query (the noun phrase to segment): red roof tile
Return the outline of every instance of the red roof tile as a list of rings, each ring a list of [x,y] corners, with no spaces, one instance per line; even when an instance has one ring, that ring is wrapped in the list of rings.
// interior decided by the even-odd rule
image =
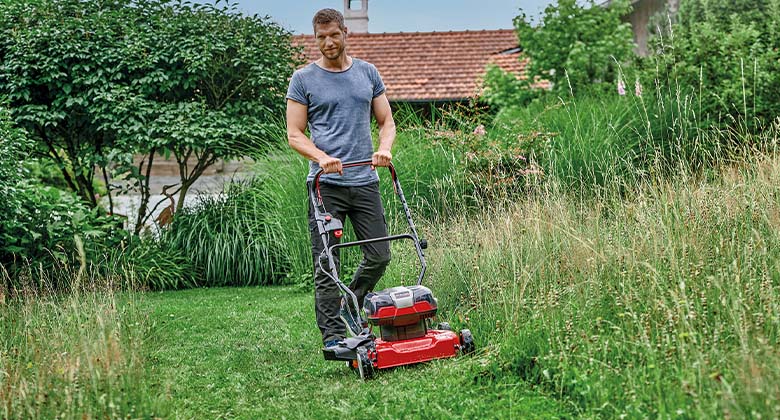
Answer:
[[[349,34],[347,51],[351,55],[374,64],[378,69],[387,88],[388,99],[396,101],[434,100],[454,100],[472,97],[479,94],[483,75],[488,64],[497,64],[505,70],[521,75],[528,59],[521,60],[521,53],[517,51],[519,44],[514,30],[485,30],[480,31],[389,33],[371,33]],[[313,61],[321,57],[312,35],[298,35],[292,38],[294,44],[303,46],[306,61]]]

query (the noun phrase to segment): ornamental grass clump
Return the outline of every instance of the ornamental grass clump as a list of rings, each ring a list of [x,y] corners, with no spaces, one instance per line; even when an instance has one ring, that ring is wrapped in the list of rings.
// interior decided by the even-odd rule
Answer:
[[[228,184],[223,193],[216,195],[201,195],[196,205],[176,213],[173,223],[164,229],[160,239],[162,248],[181,253],[189,259],[199,274],[196,281],[199,286],[240,286],[278,284],[284,281],[290,265],[289,246],[292,242],[289,232],[283,229],[283,220],[277,217],[280,200],[278,189],[266,188],[269,182],[260,178]]]

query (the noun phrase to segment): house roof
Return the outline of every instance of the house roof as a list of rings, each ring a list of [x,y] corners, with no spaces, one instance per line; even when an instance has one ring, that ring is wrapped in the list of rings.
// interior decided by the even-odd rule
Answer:
[[[376,66],[386,86],[388,98],[393,101],[459,100],[479,95],[481,88],[481,80],[489,63],[497,64],[505,70],[519,75],[523,72],[527,59],[521,61],[518,38],[513,30],[484,30],[472,31],[389,33],[354,33],[349,35],[347,52],[352,56],[368,61]],[[293,44],[304,46],[304,53],[307,63],[318,59],[321,55],[315,43],[313,35],[298,35],[293,37]]]

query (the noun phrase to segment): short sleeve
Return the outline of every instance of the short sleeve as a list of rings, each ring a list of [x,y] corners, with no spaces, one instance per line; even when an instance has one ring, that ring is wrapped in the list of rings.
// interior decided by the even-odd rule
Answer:
[[[373,98],[377,97],[384,93],[386,89],[381,77],[378,71],[374,65],[370,65],[370,72],[369,70],[371,80],[373,85]]]
[[[305,89],[303,82],[302,77],[299,71],[296,71],[291,78],[287,93],[286,98],[307,106],[309,105]]]

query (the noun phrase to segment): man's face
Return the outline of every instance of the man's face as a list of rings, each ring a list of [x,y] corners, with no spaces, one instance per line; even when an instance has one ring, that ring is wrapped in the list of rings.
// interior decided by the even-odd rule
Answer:
[[[338,22],[332,22],[325,24],[319,24],[315,25],[315,39],[320,50],[324,57],[331,60],[338,59],[343,53],[346,47],[346,30],[343,31],[339,26]]]

